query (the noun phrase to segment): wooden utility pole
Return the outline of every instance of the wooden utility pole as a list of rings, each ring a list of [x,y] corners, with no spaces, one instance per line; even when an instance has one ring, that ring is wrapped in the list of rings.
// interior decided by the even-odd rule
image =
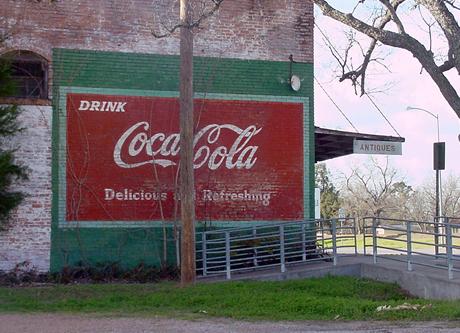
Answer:
[[[180,187],[181,209],[181,222],[182,226],[181,241],[181,284],[186,285],[194,283],[196,274],[195,251],[195,208],[194,185],[193,152],[193,139],[194,135],[193,116],[193,33],[191,28],[192,18],[192,0],[180,0],[180,57],[181,61],[180,66]]]

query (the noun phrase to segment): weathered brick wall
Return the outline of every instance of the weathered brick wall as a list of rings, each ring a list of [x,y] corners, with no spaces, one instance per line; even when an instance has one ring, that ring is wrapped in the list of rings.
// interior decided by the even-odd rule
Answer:
[[[1,143],[12,148],[18,148],[15,155],[16,161],[28,167],[29,178],[14,188],[26,194],[23,204],[11,215],[14,222],[9,230],[0,234],[0,270],[9,270],[19,263],[26,261],[32,264],[40,270],[48,270],[49,266],[51,204],[51,107],[45,106],[23,106],[19,122],[26,129],[10,141]]]
[[[177,24],[178,0],[96,0],[60,1],[2,0],[0,8],[0,33],[10,36],[0,48],[0,54],[13,50],[31,50],[51,61],[53,48],[63,48],[165,54],[177,54],[179,50],[178,33],[166,38],[156,39],[151,31],[164,32],[163,26],[171,27]],[[218,12],[204,24],[195,36],[195,55],[223,58],[287,61],[291,53],[296,61],[313,63],[313,3],[308,0],[226,0]],[[11,230],[0,235],[0,269],[9,269],[17,263],[27,260],[41,270],[49,269],[50,230],[51,218],[51,108],[43,106],[25,106],[21,119],[27,130],[13,140],[21,146],[17,153],[18,159],[30,167],[30,180],[17,187],[28,195],[25,201],[13,216],[14,222]],[[52,77],[52,64],[50,64],[50,81]]]
[[[82,0],[76,1],[60,0],[55,2],[22,0],[2,0],[0,11],[0,29],[10,35],[5,48],[32,50],[50,59],[52,47],[166,54],[177,54],[179,49],[179,41],[177,32],[170,38],[157,39],[152,36],[152,31],[164,32],[162,26],[173,27],[177,22],[178,0]],[[313,3],[307,0],[229,0],[224,2],[219,12],[208,20],[197,33],[195,39],[195,54],[201,56],[287,61],[291,53],[298,61],[313,62]]]

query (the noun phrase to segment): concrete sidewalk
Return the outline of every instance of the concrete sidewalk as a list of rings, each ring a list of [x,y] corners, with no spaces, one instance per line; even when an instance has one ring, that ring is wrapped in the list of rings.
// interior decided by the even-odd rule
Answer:
[[[429,299],[446,299],[451,300],[460,299],[460,272],[454,272],[454,278],[449,280],[447,270],[440,265],[445,265],[445,259],[426,258],[422,256],[413,256],[413,261],[419,264],[412,264],[412,271],[408,271],[407,263],[398,260],[405,260],[405,256],[386,255],[378,257],[377,264],[373,264],[373,257],[361,255],[339,256],[335,267],[331,260],[326,260],[288,265],[286,272],[282,273],[279,267],[268,269],[262,269],[241,273],[232,274],[232,280],[275,280],[300,279],[314,277],[320,277],[328,275],[342,275],[373,279],[379,281],[396,283],[413,295]],[[225,276],[200,277],[199,281],[220,281],[225,280]],[[441,268],[430,267],[425,265],[439,266]]]

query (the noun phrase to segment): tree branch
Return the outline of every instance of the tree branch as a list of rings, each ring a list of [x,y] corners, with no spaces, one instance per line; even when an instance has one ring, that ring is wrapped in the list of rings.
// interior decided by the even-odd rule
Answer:
[[[397,26],[400,33],[405,34],[405,30],[403,25],[398,16],[396,12],[397,8],[401,2],[396,2],[396,5],[391,4],[388,0],[379,0],[387,9],[390,14],[391,17]]]
[[[460,74],[460,31],[456,22],[451,29],[459,32],[451,37],[457,44],[450,42],[451,49],[449,63],[438,66],[436,63],[432,52],[426,49],[423,44],[408,34],[389,31],[382,28],[375,27],[368,24],[350,14],[346,14],[334,8],[325,0],[312,0],[322,10],[323,14],[352,28],[386,45],[406,50],[410,52],[420,63],[437,85],[445,99],[460,119],[460,98],[457,92],[450,82],[445,76],[443,72],[451,67],[452,63],[458,68]],[[420,3],[429,6],[432,10],[437,9],[437,14],[432,14],[447,18],[442,24],[446,30],[448,23],[455,19],[451,14],[447,15],[444,11],[448,11],[443,1],[433,0],[416,0]],[[402,4],[403,0],[398,1]]]
[[[162,38],[167,37],[173,34],[179,29],[183,27],[190,29],[199,28],[203,22],[204,21],[215,14],[215,13],[220,7],[224,0],[209,0],[213,3],[213,7],[208,11],[202,13],[197,19],[193,21],[189,24],[180,24],[182,23],[177,24],[170,28],[167,28],[167,27],[163,25],[163,27],[167,32],[163,34],[157,33],[154,31],[152,31],[152,35],[156,38]]]
[[[455,4],[456,0],[445,0],[445,2],[453,8],[459,10],[460,10],[460,7]]]
[[[347,79],[351,80],[356,92],[356,87],[359,85],[360,87],[360,95],[363,96],[366,92],[366,75],[369,64],[376,59],[372,59],[372,55],[375,50],[377,46],[377,39],[372,39],[371,43],[367,51],[363,56],[363,61],[361,65],[355,70],[349,70],[347,73],[345,70],[347,59],[348,51],[345,55],[345,59],[342,64],[339,60],[342,68],[342,77],[338,80],[341,82]],[[387,0],[379,0],[386,3],[386,6],[390,7],[392,11],[388,10],[379,23],[373,22],[377,24],[376,28],[382,29],[390,22],[392,17],[396,17],[399,21],[399,19],[396,14],[397,9],[405,0],[395,0],[392,4]],[[404,32],[404,28],[400,22],[401,28]],[[356,81],[360,80],[359,84]],[[351,49],[352,45],[348,48]]]
[[[450,60],[456,68],[460,76],[460,27],[456,20],[455,16],[450,12],[445,3],[445,1],[421,0],[416,0],[427,9],[435,19],[441,28],[448,41],[449,47],[449,52],[448,56]]]

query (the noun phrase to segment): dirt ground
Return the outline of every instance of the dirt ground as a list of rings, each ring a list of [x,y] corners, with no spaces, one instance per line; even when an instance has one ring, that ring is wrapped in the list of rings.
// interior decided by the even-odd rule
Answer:
[[[34,315],[12,314],[2,314],[0,318],[0,333],[94,333],[294,333],[317,332],[348,332],[397,333],[460,332],[460,322],[425,322],[399,323],[377,322],[341,322],[337,321],[313,322],[249,322],[226,319],[207,319],[185,320],[158,318],[107,317],[81,316],[54,314],[38,314]]]

